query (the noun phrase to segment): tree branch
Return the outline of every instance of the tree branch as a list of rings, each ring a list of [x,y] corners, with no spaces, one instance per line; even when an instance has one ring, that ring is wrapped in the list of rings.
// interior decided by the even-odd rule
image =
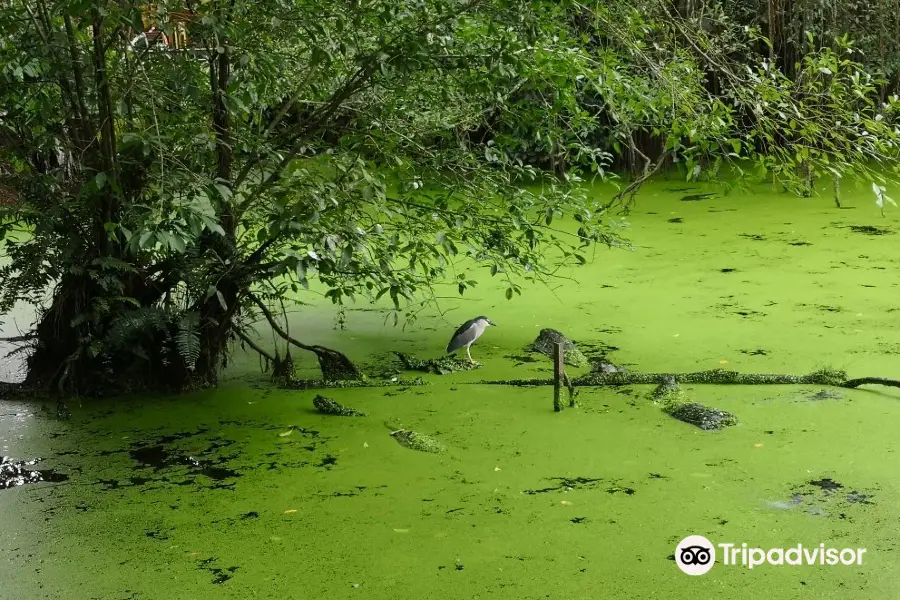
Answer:
[[[233,327],[232,330],[238,337],[252,349],[268,360],[273,363],[275,362],[275,357],[253,341],[252,339],[236,327]]]

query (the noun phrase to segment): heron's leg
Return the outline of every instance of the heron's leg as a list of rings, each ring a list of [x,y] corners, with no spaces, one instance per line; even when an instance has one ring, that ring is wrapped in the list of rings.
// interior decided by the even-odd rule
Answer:
[[[470,349],[471,345],[468,345],[466,346],[467,356],[470,363],[474,363],[470,353]]]

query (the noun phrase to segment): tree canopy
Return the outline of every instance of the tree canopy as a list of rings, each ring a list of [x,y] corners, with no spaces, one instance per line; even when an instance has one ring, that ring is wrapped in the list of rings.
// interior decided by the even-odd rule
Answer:
[[[0,315],[22,298],[40,308],[41,317],[29,337],[28,384],[69,393],[112,393],[135,388],[212,384],[236,340],[273,357],[253,341],[249,324],[263,317],[285,338],[275,315],[316,277],[334,302],[391,298],[398,315],[413,298],[428,297],[437,282],[453,281],[460,295],[477,283],[479,271],[507,279],[507,297],[521,293],[525,282],[544,278],[562,262],[583,263],[588,246],[622,242],[603,217],[645,178],[668,164],[680,165],[688,177],[714,176],[725,162],[774,173],[791,190],[808,192],[812,173],[870,177],[878,186],[899,142],[889,61],[866,62],[849,38],[827,28],[809,32],[790,66],[771,49],[785,47],[784,36],[771,46],[756,11],[748,17],[729,2],[482,0],[262,0],[163,1],[152,6],[112,0],[22,0],[0,6],[0,188],[14,191],[15,201],[0,208],[0,238],[15,227],[28,227],[29,238],[5,241],[10,262],[0,269]],[[607,177],[624,163],[640,174],[618,199],[602,202],[585,195],[581,181]],[[317,353],[323,365],[344,365],[334,376],[353,376],[353,369],[335,352],[294,339],[294,345]]]

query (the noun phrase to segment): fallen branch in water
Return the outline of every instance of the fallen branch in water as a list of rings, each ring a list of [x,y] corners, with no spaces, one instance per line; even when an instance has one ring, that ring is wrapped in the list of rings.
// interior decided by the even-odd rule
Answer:
[[[412,380],[381,381],[359,380],[354,379],[348,380],[292,380],[279,383],[279,387],[283,389],[310,390],[321,389],[352,388],[404,387],[419,386],[423,386],[428,384],[420,378]]]
[[[806,375],[762,374],[744,373],[716,369],[707,371],[683,373],[590,373],[574,379],[572,383],[575,387],[582,386],[589,387],[661,384],[669,380],[679,384],[757,385],[823,385],[846,388],[856,388],[862,385],[880,385],[900,388],[900,380],[875,377],[848,379],[845,371],[822,369]],[[553,385],[553,379],[521,379],[519,380],[484,381],[478,383],[489,385],[537,386]]]

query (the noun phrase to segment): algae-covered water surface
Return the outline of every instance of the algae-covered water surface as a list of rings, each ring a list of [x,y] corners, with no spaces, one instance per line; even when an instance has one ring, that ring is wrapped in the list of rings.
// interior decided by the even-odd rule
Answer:
[[[496,323],[471,349],[479,369],[445,374],[395,373],[404,380],[422,376],[424,385],[295,391],[276,389],[251,372],[255,359],[244,357],[220,389],[171,398],[129,398],[71,405],[72,418],[60,421],[39,404],[0,402],[0,456],[43,461],[21,469],[44,473],[49,481],[0,488],[0,599],[414,598],[457,599],[735,598],[894,598],[899,585],[897,538],[900,533],[899,437],[900,390],[870,386],[852,390],[811,386],[682,386],[689,400],[734,414],[738,424],[710,432],[672,418],[649,398],[654,387],[578,388],[578,406],[554,413],[551,388],[486,385],[478,381],[550,377],[550,359],[523,350],[544,327],[565,332],[591,357],[602,356],[632,371],[677,372],[713,369],[804,374],[828,365],[856,376],[896,377],[900,367],[896,214],[882,217],[867,194],[844,199],[856,208],[838,210],[827,198],[801,199],[761,189],[724,196],[700,186],[660,180],[644,189],[628,219],[635,250],[599,250],[591,263],[506,301],[502,286],[486,283],[404,329],[384,324],[383,314],[362,306],[348,310],[345,331],[334,327],[335,309],[329,302],[297,307],[291,329],[306,341],[333,346],[383,375],[401,367],[394,350],[425,358],[439,357],[457,325],[482,313]],[[675,564],[676,545],[689,534],[749,548],[866,548],[861,564],[757,566],[717,564],[704,576],[688,577]],[[410,448],[408,431],[436,444],[433,453]],[[296,356],[301,376],[315,376],[315,360]]]

